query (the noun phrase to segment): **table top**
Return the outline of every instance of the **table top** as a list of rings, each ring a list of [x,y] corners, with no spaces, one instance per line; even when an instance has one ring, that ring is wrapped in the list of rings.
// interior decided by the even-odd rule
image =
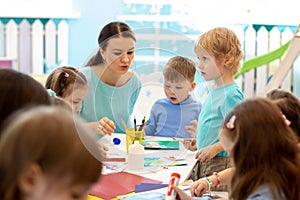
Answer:
[[[167,164],[171,162],[175,159],[183,159],[186,163],[186,165],[178,166],[168,166],[164,168],[159,166],[153,167],[146,167],[142,170],[129,170],[126,163],[119,162],[122,166],[118,171],[124,171],[142,176],[148,178],[160,181],[163,183],[169,183],[170,177],[173,172],[179,173],[181,175],[180,184],[188,179],[196,162],[195,155],[196,152],[193,152],[185,149],[181,139],[161,137],[147,136],[143,139],[148,140],[178,140],[180,145],[179,150],[145,150],[145,157],[158,157],[162,159],[163,165]],[[127,161],[126,146],[126,134],[121,134],[116,133],[111,136],[104,136],[98,141],[104,144],[109,148],[108,155],[117,155],[126,159]],[[213,195],[220,197],[215,199],[228,199],[228,192],[220,192],[214,191],[210,193]],[[113,142],[113,138],[119,138],[121,141],[119,145],[115,145]],[[118,172],[113,170],[108,169],[104,169],[103,174]],[[115,199],[125,199],[129,195],[124,193],[124,196],[120,196]],[[161,193],[165,192],[166,188],[162,188],[153,191],[157,191]],[[187,189],[186,191],[188,194],[189,192]]]
[[[145,150],[145,157],[150,158],[155,158],[159,157],[163,163],[160,165],[145,167],[141,170],[129,170],[125,162],[124,168],[120,171],[125,171],[131,173],[137,174],[145,177],[160,181],[164,183],[168,183],[171,175],[174,172],[180,173],[181,177],[180,182],[183,182],[190,177],[189,176],[196,162],[195,156],[195,152],[190,151],[185,149],[182,143],[182,140],[179,140],[179,150]],[[125,149],[126,138],[125,134],[114,134],[111,136],[106,136],[102,137],[99,141],[106,145],[110,149],[108,152],[108,156],[112,154],[116,155],[117,153],[121,157],[125,157],[127,160],[127,155]],[[145,139],[148,140],[176,140],[172,138],[147,136]],[[168,164],[175,162],[173,160],[179,160],[183,161],[187,165],[176,166]],[[118,145],[114,145],[113,138],[119,138],[122,142]],[[109,170],[104,170],[104,173],[109,173]]]

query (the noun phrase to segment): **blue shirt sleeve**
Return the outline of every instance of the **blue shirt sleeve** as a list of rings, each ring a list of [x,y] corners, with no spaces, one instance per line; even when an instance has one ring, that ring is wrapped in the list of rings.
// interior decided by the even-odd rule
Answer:
[[[158,111],[157,109],[156,102],[155,102],[151,109],[149,120],[147,124],[144,129],[145,132],[147,136],[154,136],[154,135],[156,131],[157,123],[156,125],[157,118],[156,114],[159,113],[156,111]]]

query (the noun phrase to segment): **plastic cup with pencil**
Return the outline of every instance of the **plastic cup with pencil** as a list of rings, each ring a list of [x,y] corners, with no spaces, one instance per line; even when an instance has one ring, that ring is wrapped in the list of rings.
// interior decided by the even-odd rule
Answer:
[[[126,153],[128,153],[128,149],[130,145],[134,143],[135,140],[139,141],[140,144],[142,144],[142,142],[144,135],[144,131],[143,129],[146,124],[145,116],[143,120],[142,119],[142,124],[138,126],[136,122],[136,118],[134,116],[134,126],[133,128],[129,127],[127,127],[123,119],[122,121],[124,128],[125,126],[126,134]]]

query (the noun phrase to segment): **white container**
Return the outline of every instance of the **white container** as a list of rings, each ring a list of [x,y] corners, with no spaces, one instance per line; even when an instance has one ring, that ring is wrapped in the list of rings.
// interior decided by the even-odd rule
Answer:
[[[144,147],[138,142],[140,141],[135,141],[134,144],[130,145],[128,151],[128,169],[130,170],[134,170],[143,169],[144,167],[144,157],[145,153],[144,152]]]
[[[176,198],[176,193],[173,189],[172,187],[173,185],[178,186],[180,178],[180,174],[176,173],[172,173],[171,176],[170,181],[169,179],[169,184],[167,190],[167,192],[165,200],[175,200]]]

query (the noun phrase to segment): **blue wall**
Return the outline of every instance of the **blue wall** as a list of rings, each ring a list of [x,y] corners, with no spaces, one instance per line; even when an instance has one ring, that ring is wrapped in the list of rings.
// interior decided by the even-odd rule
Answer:
[[[98,45],[97,41],[99,33],[103,26],[107,23],[115,20],[116,15],[120,10],[122,5],[122,1],[120,0],[107,1],[103,0],[73,0],[73,10],[80,13],[80,19],[73,19],[69,20],[69,65],[76,67],[80,67],[85,64],[88,58],[98,49]]]
[[[143,5],[135,4],[135,12],[132,11],[132,7],[125,5],[123,0],[114,0],[110,1],[98,0],[73,0],[73,11],[80,13],[80,18],[76,19],[68,19],[69,27],[69,65],[76,67],[82,67],[87,61],[98,49],[97,39],[100,31],[104,25],[112,21],[115,21],[118,14],[132,15],[143,14],[150,14],[146,12],[151,8],[147,5]],[[199,31],[193,32],[193,30],[186,27],[179,26],[176,22],[168,23],[160,24],[160,28],[166,26],[173,31],[182,32],[182,28],[185,28],[187,32],[181,34],[200,35]],[[152,22],[144,22],[126,21],[134,30],[147,27],[153,27]],[[194,56],[189,45],[185,44],[181,45],[178,43],[170,42],[179,49],[183,49],[185,53],[189,53],[192,59]],[[295,94],[299,97],[300,95],[300,87],[295,78],[294,80],[293,89]],[[170,14],[171,7],[164,6],[161,8],[161,14]],[[153,66],[153,63],[141,63],[136,62],[136,66]],[[299,77],[300,69],[294,67],[294,77]],[[145,53],[149,56],[152,52],[144,51],[138,53],[142,54]],[[300,56],[295,63],[295,66],[299,65]],[[167,49],[174,49],[169,45],[167,45]],[[159,63],[162,68],[165,63]],[[149,43],[150,41],[145,41]],[[143,41],[138,42],[142,43]]]

